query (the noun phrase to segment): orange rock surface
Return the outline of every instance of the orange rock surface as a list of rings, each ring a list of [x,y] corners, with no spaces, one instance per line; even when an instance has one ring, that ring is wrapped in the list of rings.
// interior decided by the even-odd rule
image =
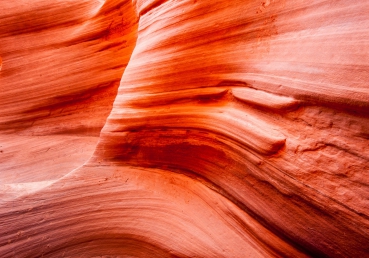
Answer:
[[[201,0],[83,0],[29,1],[15,0],[0,3],[0,211],[0,257],[367,257],[369,253],[369,47],[369,2],[280,0],[247,1]]]

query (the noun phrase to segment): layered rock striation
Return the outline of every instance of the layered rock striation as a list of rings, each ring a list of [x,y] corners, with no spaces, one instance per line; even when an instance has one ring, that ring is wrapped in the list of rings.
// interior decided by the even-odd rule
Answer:
[[[5,11],[0,24],[2,68],[0,75],[2,107],[0,111],[1,138],[4,146],[0,158],[2,190],[0,208],[0,253],[2,257],[99,257],[104,256],[131,257],[366,257],[369,252],[368,188],[369,154],[369,90],[367,84],[369,77],[368,19],[369,3],[315,0],[310,2],[285,0],[243,1],[202,0],[64,1],[50,3],[45,0],[23,5],[20,0],[2,5]]]

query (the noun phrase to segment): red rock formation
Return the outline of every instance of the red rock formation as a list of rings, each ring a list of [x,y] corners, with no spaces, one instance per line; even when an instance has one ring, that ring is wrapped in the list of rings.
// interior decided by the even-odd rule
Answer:
[[[32,133],[41,135],[58,133],[89,134],[98,135],[111,108],[122,73],[127,63],[135,44],[136,26],[136,17],[130,3],[118,1],[88,1],[53,1],[38,0],[27,4],[21,4],[21,0],[2,4],[3,13],[1,20],[0,34],[2,39],[0,45],[3,67],[1,75],[1,95],[2,103],[0,128],[28,134]]]
[[[0,97],[1,101],[0,118],[0,129],[3,133],[0,137],[4,154],[0,157],[3,171],[0,176],[2,183],[20,183],[56,179],[84,163],[92,153],[100,132],[111,109],[124,68],[127,64],[136,41],[137,21],[134,10],[130,2],[114,1],[68,1],[64,0],[52,1],[40,0],[22,4],[22,1],[11,1],[0,4],[2,12],[0,26],[0,54],[3,64],[0,76]],[[37,135],[43,137],[29,137]]]
[[[315,0],[310,2],[281,0],[251,1],[194,0],[180,1],[139,0],[135,1],[56,1],[54,5],[40,0],[26,6],[17,1],[0,5],[5,10],[0,27],[2,66],[0,74],[2,107],[0,112],[2,134],[1,175],[3,186],[0,208],[0,253],[2,257],[93,257],[106,255],[124,257],[364,257],[369,253],[368,187],[369,155],[369,92],[367,84],[369,77],[368,17],[369,3]],[[117,93],[115,85],[130,58]],[[95,151],[96,134],[104,124]],[[40,78],[41,71],[49,76]]]

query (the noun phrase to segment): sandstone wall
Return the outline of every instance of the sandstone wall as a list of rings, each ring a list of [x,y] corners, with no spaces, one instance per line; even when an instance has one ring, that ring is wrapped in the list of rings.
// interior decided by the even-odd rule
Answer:
[[[2,187],[0,209],[0,253],[2,257],[230,257],[366,257],[369,252],[369,180],[369,87],[369,46],[369,2],[302,0],[229,1],[217,0],[57,1],[51,2],[38,0],[31,4],[20,1],[0,5],[5,11],[0,18],[0,54],[2,58],[0,123],[2,146],[0,160]]]

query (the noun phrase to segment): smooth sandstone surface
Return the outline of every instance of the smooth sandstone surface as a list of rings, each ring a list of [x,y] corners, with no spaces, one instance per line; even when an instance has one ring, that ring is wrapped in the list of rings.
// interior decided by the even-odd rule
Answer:
[[[369,4],[364,1],[286,0],[243,1],[205,0],[89,0],[25,1],[18,0],[0,3],[0,130],[0,257],[367,257],[369,253],[369,47]]]

